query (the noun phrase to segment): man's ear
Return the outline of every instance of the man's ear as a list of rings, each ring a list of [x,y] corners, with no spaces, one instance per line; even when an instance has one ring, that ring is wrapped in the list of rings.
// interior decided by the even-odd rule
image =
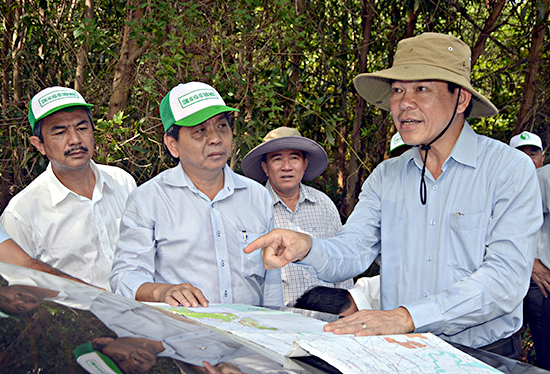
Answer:
[[[305,156],[304,159],[304,173],[307,168],[308,166],[308,160]]]
[[[261,164],[263,170],[267,177],[268,176],[269,178],[267,167],[267,165],[265,161],[262,161]]]
[[[464,113],[466,110],[469,104],[472,99],[472,93],[465,88],[463,86],[460,92],[460,97],[458,106],[457,110],[457,114]]]
[[[165,132],[164,137],[164,142],[167,148],[171,155],[175,158],[179,158],[179,153],[176,146],[177,141],[174,137],[168,136]]]
[[[42,155],[46,155],[45,153],[44,146],[43,142],[41,142],[39,137],[35,136],[31,136],[30,139],[31,144],[37,148],[37,149]]]

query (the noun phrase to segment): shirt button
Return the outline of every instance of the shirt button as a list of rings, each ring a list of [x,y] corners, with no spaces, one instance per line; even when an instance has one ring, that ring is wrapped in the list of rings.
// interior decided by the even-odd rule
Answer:
[[[103,234],[104,232],[103,228],[102,230],[101,228],[100,233]]]
[[[211,203],[211,207],[214,208],[214,203]]]
[[[425,297],[429,296],[429,293],[426,291],[425,290],[423,294]]]
[[[224,292],[224,296],[227,297],[228,295],[228,293],[226,289]]]
[[[436,222],[434,222],[436,221],[432,219],[430,222],[430,225],[433,226],[434,226]]]
[[[224,267],[224,260],[221,261],[221,266]]]
[[[438,187],[437,185],[433,185],[432,189],[435,191],[439,188]]]
[[[220,231],[218,230],[216,234],[217,234],[217,237],[220,237]]]
[[[432,259],[431,255],[428,255],[427,257],[427,261],[430,262]]]

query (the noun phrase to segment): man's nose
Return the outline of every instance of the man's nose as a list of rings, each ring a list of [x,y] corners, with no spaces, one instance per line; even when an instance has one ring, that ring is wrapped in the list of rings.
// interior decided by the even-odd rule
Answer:
[[[208,144],[212,145],[216,144],[220,144],[222,142],[222,138],[219,132],[215,129],[207,129],[207,134]]]
[[[405,110],[412,109],[416,106],[416,101],[415,101],[413,93],[409,91],[404,91],[399,101],[399,107],[401,110]]]
[[[77,130],[73,128],[68,130],[69,142],[69,144],[73,145],[74,144],[80,144],[82,141],[81,137]]]

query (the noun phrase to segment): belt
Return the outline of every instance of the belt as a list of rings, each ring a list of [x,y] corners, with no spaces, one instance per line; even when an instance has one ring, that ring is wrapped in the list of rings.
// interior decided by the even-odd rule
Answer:
[[[522,342],[524,329],[522,326],[517,332],[506,338],[504,338],[485,346],[478,348],[480,349],[499,354],[500,355],[516,359],[518,358],[522,348]]]

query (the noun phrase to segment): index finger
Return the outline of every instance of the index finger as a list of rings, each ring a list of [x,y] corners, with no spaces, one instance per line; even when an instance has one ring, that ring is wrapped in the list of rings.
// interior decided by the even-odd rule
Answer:
[[[266,234],[261,236],[249,244],[244,248],[244,252],[248,254],[252,253],[256,250],[260,249],[273,243],[275,240],[272,236],[273,231],[270,231],[270,232]]]

